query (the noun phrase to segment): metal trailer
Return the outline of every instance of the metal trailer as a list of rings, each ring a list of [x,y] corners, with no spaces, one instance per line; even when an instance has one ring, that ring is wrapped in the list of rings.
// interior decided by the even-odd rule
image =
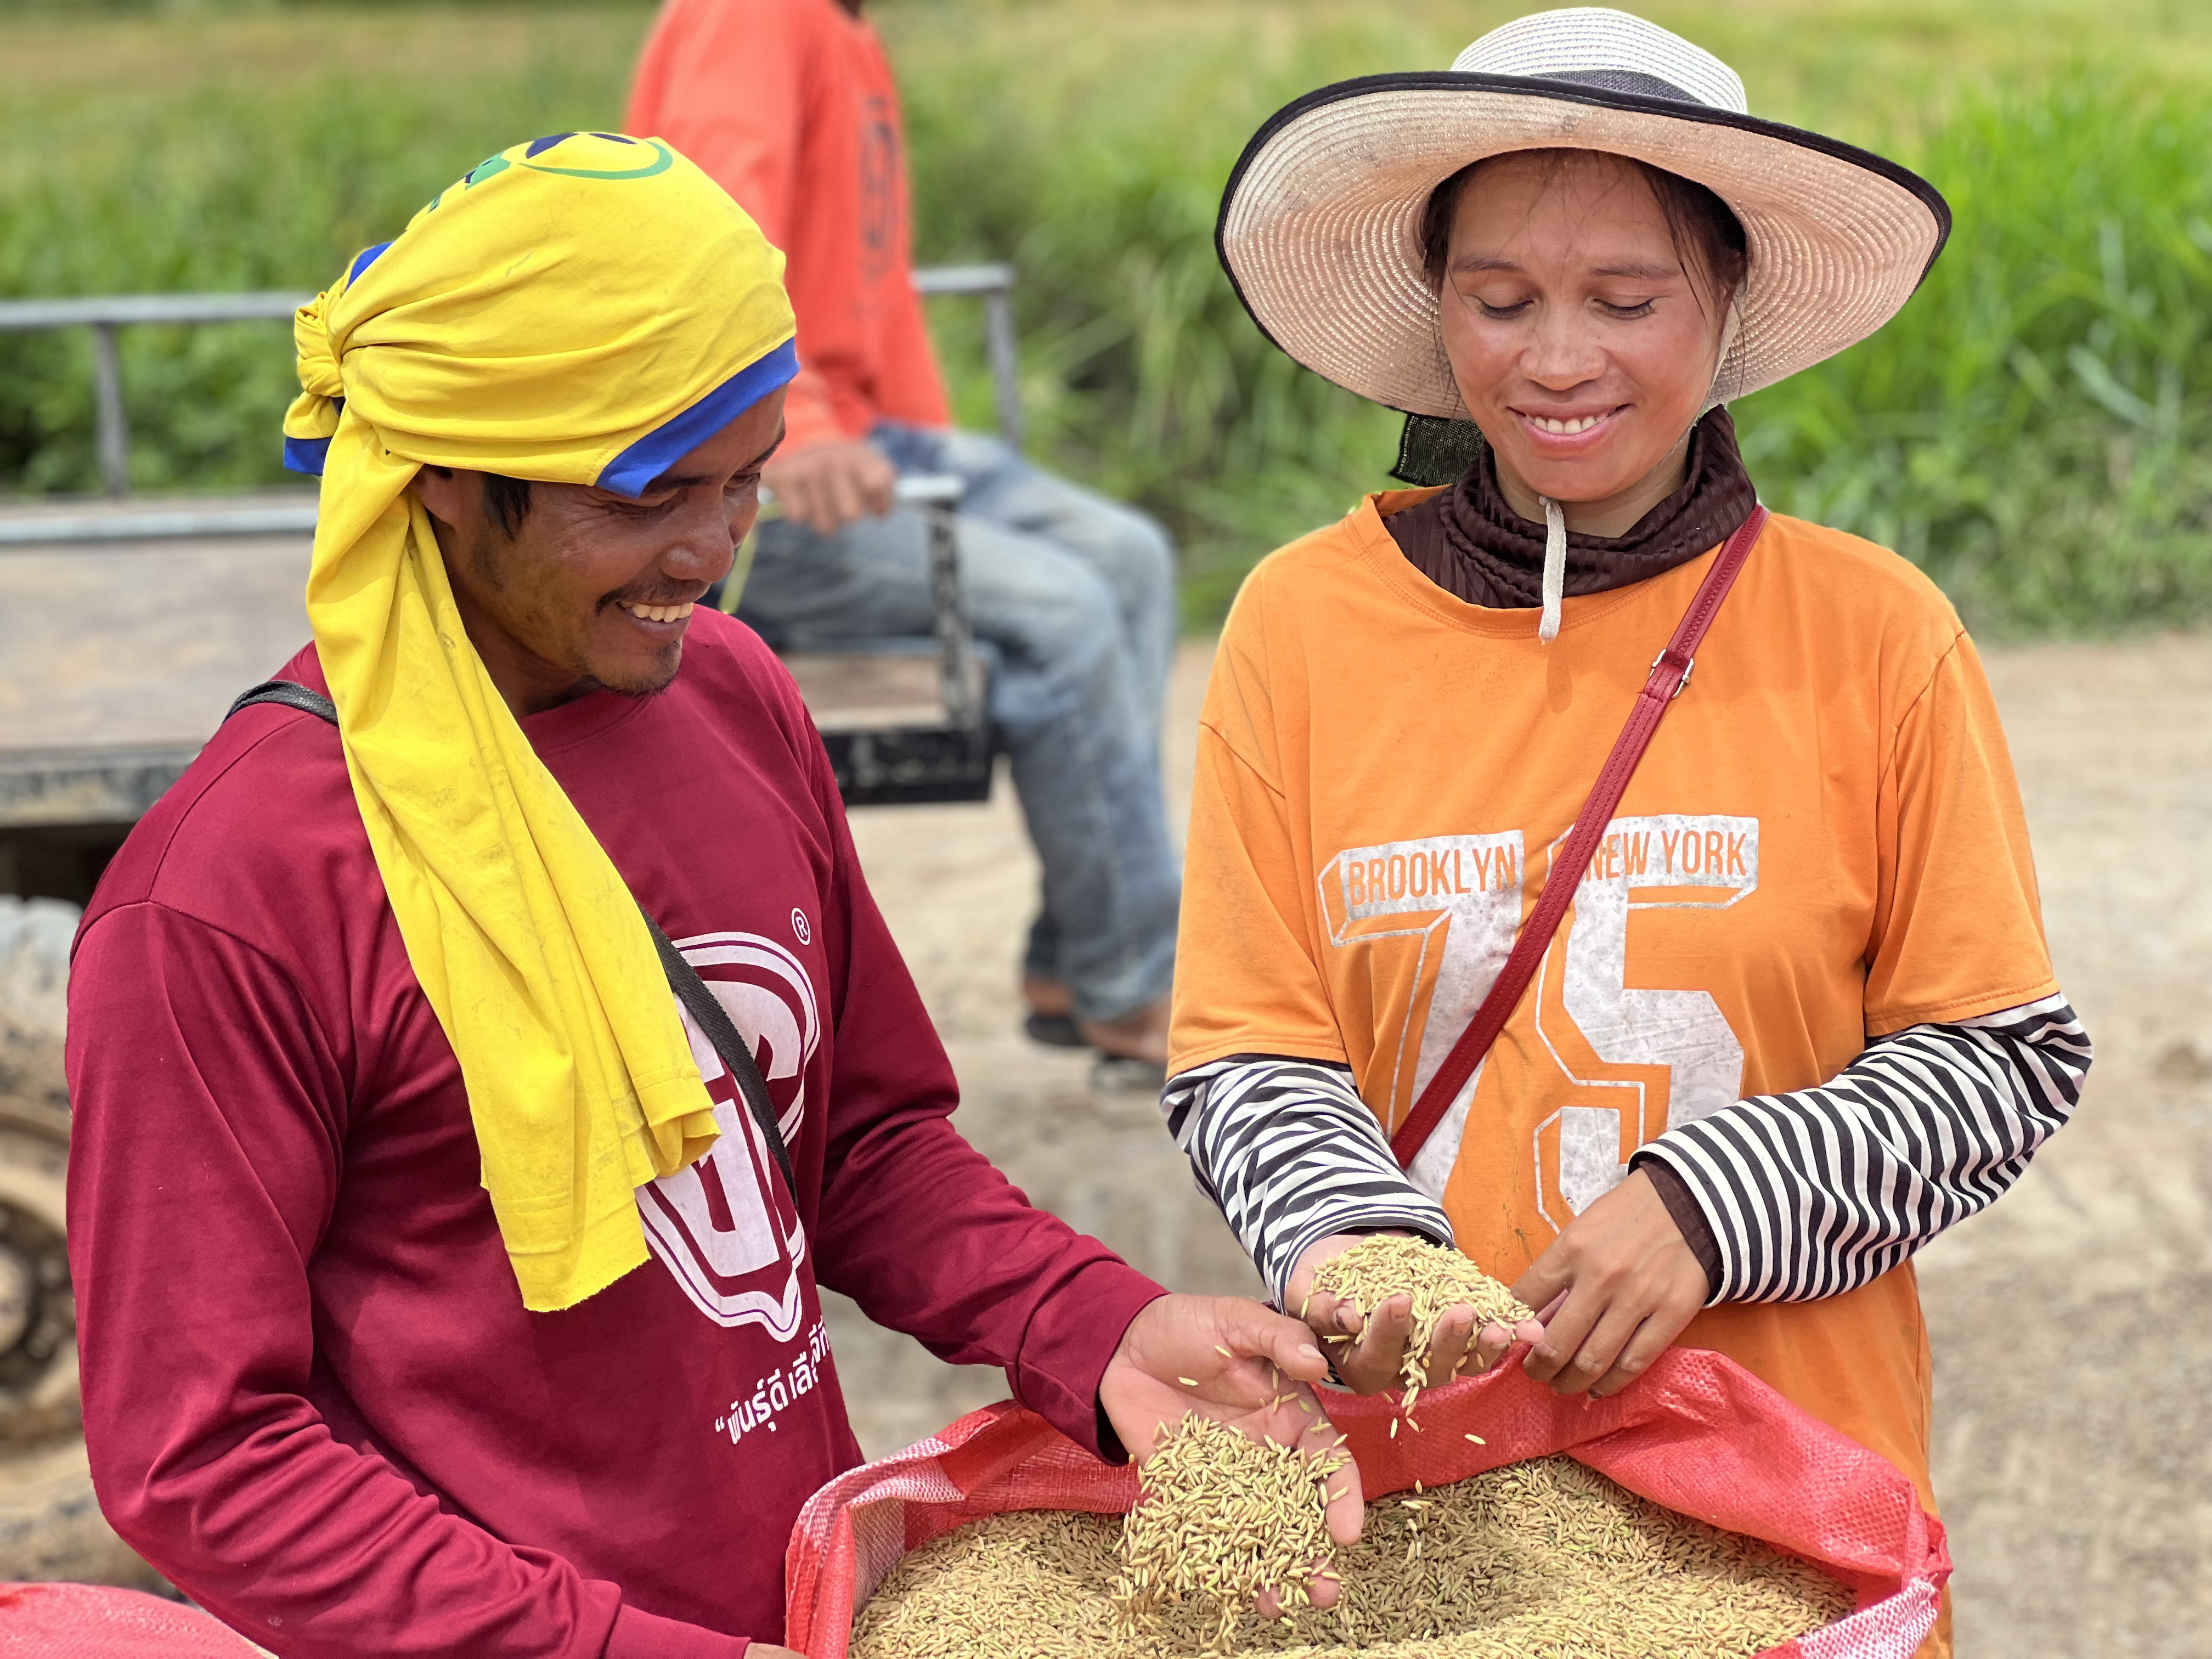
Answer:
[[[316,512],[312,491],[158,500],[134,497],[129,487],[130,439],[117,335],[124,326],[288,319],[311,295],[260,293],[0,301],[0,331],[81,327],[91,331],[99,456],[107,494],[94,499],[0,506],[0,893],[42,894],[82,901],[131,825],[182,774],[237,691],[266,676],[306,637],[299,607]],[[896,498],[929,519],[933,609],[932,634],[842,650],[783,653],[823,738],[849,805],[985,799],[995,749],[986,712],[988,665],[974,648],[960,598],[956,519],[961,483],[954,477],[902,477]],[[916,270],[918,293],[981,300],[1000,434],[1017,446],[1021,436],[1009,266],[984,264]]]

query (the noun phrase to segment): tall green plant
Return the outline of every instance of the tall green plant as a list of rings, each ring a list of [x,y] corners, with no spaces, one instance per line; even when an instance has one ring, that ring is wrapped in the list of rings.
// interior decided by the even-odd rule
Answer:
[[[1932,572],[1978,626],[2018,630],[2185,620],[2212,611],[2212,107],[2192,86],[2075,76],[2036,91],[1965,95],[1944,109],[1852,110],[1862,124],[1898,118],[1912,137],[1894,147],[1945,189],[1959,215],[1954,242],[1922,294],[1873,341],[1738,407],[1747,453],[1769,502],[1887,542]],[[902,0],[881,10],[907,96],[921,256],[1013,259],[1032,447],[1043,460],[1159,514],[1184,544],[1187,613],[1213,618],[1255,559],[1386,482],[1396,420],[1290,364],[1251,325],[1217,267],[1211,240],[1218,191],[1246,136],[1291,96],[1345,75],[1448,58],[1469,33],[1517,9],[1504,0],[1371,8],[1322,0],[1151,9],[986,0]],[[100,94],[18,79],[0,105],[0,295],[321,286],[351,251],[394,233],[420,203],[483,155],[521,137],[616,120],[645,9],[620,6],[514,12],[391,9],[422,47],[312,73],[251,74],[210,33],[173,84],[142,78]],[[272,325],[125,332],[137,483],[148,489],[276,483],[276,425],[293,389],[288,343]],[[97,487],[87,346],[80,337],[0,335],[0,489],[78,490]],[[945,301],[933,317],[963,416],[986,425],[992,407],[974,307]],[[1793,31],[1728,8],[1712,15],[1759,85],[1796,62]],[[281,58],[293,36],[249,20],[228,27]],[[334,4],[313,25],[319,44],[369,15]],[[141,26],[86,23],[87,52]],[[1869,24],[1851,38],[1869,51],[1891,36]]]
[[[1019,266],[1025,398],[1042,450],[1061,464],[1160,514],[1183,543],[1187,615],[1216,618],[1258,555],[1345,510],[1363,489],[1376,487],[1392,453],[1393,418],[1296,367],[1259,336],[1219,270],[1212,240],[1220,187],[1244,138],[1271,110],[1307,88],[1403,53],[1402,29],[1381,14],[1370,23],[1286,28],[1263,35],[1196,18],[1176,55],[1146,61],[1142,75],[1107,82],[1070,75],[1026,76],[1004,50],[951,59],[930,54],[925,74],[907,77],[908,112],[917,174],[917,225],[933,257],[1011,256]],[[945,354],[968,410],[981,408],[965,341],[950,333]]]
[[[2076,78],[2045,90],[1967,103],[1927,135],[1916,160],[1953,203],[1954,240],[1920,293],[1885,331],[1827,364],[1745,401],[1739,411],[1747,457],[1772,504],[1893,545],[1942,583],[1973,622],[2011,629],[2077,628],[2125,621],[2182,621],[2212,610],[2212,112],[2202,100]]]
[[[628,56],[574,50],[599,33],[587,17],[564,29],[548,28],[518,64],[441,63],[417,75],[349,72],[333,64],[304,78],[185,77],[175,88],[139,86],[94,102],[75,92],[16,87],[0,105],[0,296],[322,289],[355,251],[394,234],[422,204],[485,155],[538,133],[607,125],[622,105]],[[185,328],[133,327],[120,333],[136,487],[190,489],[299,482],[281,471],[278,422],[296,389],[289,337],[280,325],[258,323]],[[0,489],[83,492],[99,488],[88,340],[82,331],[0,334]],[[635,12],[616,15],[616,36],[627,46]],[[109,37],[87,32],[85,51],[96,52]]]
[[[2004,632],[2191,620],[2212,610],[2212,106],[2195,94],[2075,75],[2044,89],[1966,98],[1899,149],[1947,191],[1957,218],[1953,241],[1923,290],[1885,331],[1839,358],[1742,403],[1736,411],[1753,473],[1771,505],[1884,542],[1931,572],[1977,626]],[[1043,412],[1047,448],[1168,518],[1188,547],[1187,603],[1196,617],[1216,616],[1255,557],[1383,483],[1396,437],[1394,418],[1290,366],[1246,319],[1215,263],[1211,240],[1218,182],[1277,90],[1312,83],[1295,64],[1221,112],[1211,149],[1194,146],[1190,128],[1064,111],[1052,144],[1020,128],[1022,104],[963,88],[956,106],[923,105],[926,227],[947,246],[1014,248],[1024,268],[1031,399]],[[1166,73],[1168,101],[1200,102],[1215,86],[1202,62]]]

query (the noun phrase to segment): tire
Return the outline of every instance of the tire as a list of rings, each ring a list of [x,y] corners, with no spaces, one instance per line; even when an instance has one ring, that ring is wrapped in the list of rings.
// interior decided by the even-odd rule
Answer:
[[[166,1582],[117,1536],[100,1513],[92,1485],[82,1428],[74,1301],[65,1245],[65,1182],[70,1126],[61,1059],[68,945],[77,921],[75,907],[0,896],[0,1582],[75,1580],[165,1592]]]
[[[81,915],[76,907],[54,901],[0,896],[0,1456],[82,1431],[74,1307],[65,1245],[65,1182],[70,1122],[63,1058],[70,946]]]
[[[65,1125],[52,1124],[42,1108],[0,1103],[0,1454],[81,1431],[82,1412],[76,1339],[76,1313],[65,1244],[64,1196],[68,1140]]]

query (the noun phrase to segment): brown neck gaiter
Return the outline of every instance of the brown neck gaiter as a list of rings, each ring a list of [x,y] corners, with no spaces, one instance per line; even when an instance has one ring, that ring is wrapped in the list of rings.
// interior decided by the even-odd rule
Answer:
[[[1412,507],[1388,515],[1382,522],[1412,564],[1432,582],[1465,602],[1497,610],[1540,607],[1546,527],[1516,515],[1498,487],[1493,459],[1486,446],[1459,483]],[[1570,596],[1603,592],[1655,576],[1714,549],[1748,518],[1757,498],[1737,447],[1732,421],[1724,407],[1715,407],[1692,429],[1685,483],[1619,538],[1568,534],[1564,592]]]

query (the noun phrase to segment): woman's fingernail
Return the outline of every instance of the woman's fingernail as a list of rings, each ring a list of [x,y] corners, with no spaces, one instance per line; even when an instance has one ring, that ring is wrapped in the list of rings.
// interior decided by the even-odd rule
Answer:
[[[1301,1345],[1297,1352],[1304,1358],[1318,1359],[1322,1357],[1318,1348],[1310,1343]]]

